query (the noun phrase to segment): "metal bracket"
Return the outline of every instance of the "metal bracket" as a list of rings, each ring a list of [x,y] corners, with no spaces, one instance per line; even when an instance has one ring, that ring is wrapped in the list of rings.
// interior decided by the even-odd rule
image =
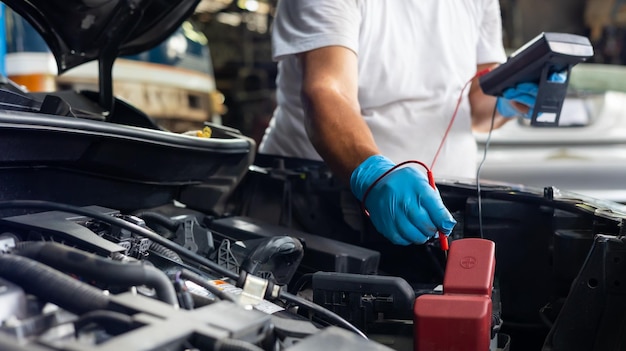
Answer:
[[[249,274],[247,274],[242,288],[242,292],[239,296],[239,303],[243,305],[256,305],[263,301],[269,284],[268,280]]]

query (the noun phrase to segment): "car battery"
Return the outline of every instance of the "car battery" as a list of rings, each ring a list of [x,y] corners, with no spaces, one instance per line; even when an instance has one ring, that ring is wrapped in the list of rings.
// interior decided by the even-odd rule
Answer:
[[[414,305],[414,350],[419,351],[435,351],[439,350],[452,351],[471,351],[476,350],[485,351],[490,349],[491,337],[492,307],[491,293],[495,271],[495,245],[492,241],[472,238],[454,241],[451,246],[444,278],[442,295],[422,295],[417,298]]]

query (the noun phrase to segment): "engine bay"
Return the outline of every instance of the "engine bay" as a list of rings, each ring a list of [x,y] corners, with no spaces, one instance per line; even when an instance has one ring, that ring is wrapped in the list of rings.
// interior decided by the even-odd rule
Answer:
[[[0,344],[3,350],[232,350],[320,350],[323,343],[331,348],[412,350],[416,348],[416,305],[420,298],[441,296],[447,261],[436,240],[420,246],[401,247],[383,243],[361,215],[361,227],[355,226],[349,204],[342,202],[342,187],[320,166],[265,168],[262,157],[228,199],[223,214],[207,213],[176,203],[127,211],[95,205],[79,206],[39,200],[9,200],[0,202],[0,249],[1,306]],[[494,243],[495,275],[491,282],[489,328],[491,350],[527,349],[564,350],[619,349],[624,307],[620,300],[624,250],[621,215],[619,205],[587,202],[568,197],[549,187],[542,194],[513,186],[483,184],[479,198],[474,184],[441,180],[437,186],[458,223],[450,238],[452,247],[472,238]],[[444,332],[446,338],[463,340],[469,336],[451,327]],[[455,313],[448,311],[442,323],[453,323]],[[456,255],[479,257],[476,250]],[[336,235],[343,229],[352,239]],[[580,309],[581,303],[594,308]]]
[[[13,0],[5,2],[38,30],[53,52],[60,73],[91,60],[99,61],[99,91],[60,91],[32,94],[5,80],[0,85],[0,350],[13,351],[157,351],[227,350],[282,351],[335,350],[495,350],[600,351],[624,349],[626,248],[624,242],[626,206],[583,197],[548,186],[542,189],[461,179],[437,179],[436,186],[457,224],[449,238],[451,251],[447,257],[436,239],[423,245],[396,246],[379,235],[349,190],[322,163],[257,154],[255,142],[234,129],[207,123],[212,133],[172,133],[159,126],[150,116],[114,96],[111,72],[116,56],[140,53],[162,41],[192,13],[200,0],[75,2],[42,0]]]

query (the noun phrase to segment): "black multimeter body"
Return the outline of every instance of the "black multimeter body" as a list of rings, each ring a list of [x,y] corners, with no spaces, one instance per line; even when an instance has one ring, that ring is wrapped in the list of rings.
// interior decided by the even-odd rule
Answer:
[[[538,83],[538,90],[535,105],[531,119],[531,125],[540,126],[557,126],[563,104],[567,91],[571,69],[574,65],[584,61],[593,56],[593,48],[588,38],[582,36],[564,33],[550,33],[546,32],[539,35],[512,54],[505,63],[479,78],[479,82],[482,89],[487,95],[501,96],[507,88],[511,88],[521,83],[528,82]],[[554,82],[549,80],[549,75],[566,71],[567,75],[565,82]]]

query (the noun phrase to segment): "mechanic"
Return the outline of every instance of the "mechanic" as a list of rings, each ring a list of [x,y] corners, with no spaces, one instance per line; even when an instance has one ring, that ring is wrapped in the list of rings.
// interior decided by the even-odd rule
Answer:
[[[440,177],[475,178],[477,146],[471,128],[482,130],[490,128],[496,99],[482,93],[475,77],[476,73],[495,66],[506,59],[503,47],[500,8],[497,0],[316,0],[279,0],[272,35],[273,58],[278,61],[277,107],[259,148],[259,153],[325,161],[335,175],[349,183],[356,198],[362,201],[365,192],[379,177],[397,163],[407,160],[419,160],[430,164],[446,131],[464,86],[474,77],[475,84],[463,93],[460,109],[432,172]],[[449,235],[456,223],[437,192],[430,187],[425,173],[413,167],[402,167],[383,177],[368,193],[365,206],[376,229],[395,244],[424,243],[438,231]],[[531,90],[511,88],[504,95],[509,99],[499,99],[494,127],[500,126],[513,117],[530,113],[536,94]]]

